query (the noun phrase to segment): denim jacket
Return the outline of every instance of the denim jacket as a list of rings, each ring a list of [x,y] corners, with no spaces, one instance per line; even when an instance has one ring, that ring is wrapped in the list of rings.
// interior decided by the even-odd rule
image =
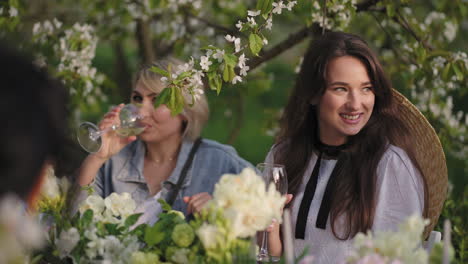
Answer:
[[[186,213],[186,205],[182,199],[185,196],[190,196],[202,192],[213,193],[215,185],[223,174],[229,173],[234,174],[238,174],[246,167],[253,167],[250,163],[239,157],[233,147],[221,144],[212,140],[203,139],[194,157],[193,161],[175,201],[172,208]],[[125,192],[129,192],[138,205],[151,198],[149,195],[149,190],[143,174],[143,170],[145,150],[145,146],[142,141],[138,140],[131,143],[107,161],[100,169],[92,185],[95,193],[105,198],[113,192],[121,193]],[[170,190],[176,186],[182,169],[189,155],[191,149],[194,142],[185,139],[182,144],[177,160],[176,166],[167,180],[162,183],[161,197],[166,198]]]

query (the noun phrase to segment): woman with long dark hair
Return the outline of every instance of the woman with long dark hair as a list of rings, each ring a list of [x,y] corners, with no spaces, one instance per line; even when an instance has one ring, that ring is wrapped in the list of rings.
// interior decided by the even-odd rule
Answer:
[[[376,56],[361,37],[339,32],[330,32],[313,41],[306,54],[296,83],[282,117],[280,135],[267,157],[267,161],[285,165],[289,183],[289,192],[295,196],[290,204],[296,257],[307,247],[308,253],[315,257],[314,263],[335,263],[343,261],[351,245],[352,238],[359,232],[396,229],[401,221],[412,214],[426,215],[426,183],[414,155],[414,150],[406,125],[399,117],[390,82]],[[278,228],[273,228],[269,237],[270,255],[281,255],[281,243]]]

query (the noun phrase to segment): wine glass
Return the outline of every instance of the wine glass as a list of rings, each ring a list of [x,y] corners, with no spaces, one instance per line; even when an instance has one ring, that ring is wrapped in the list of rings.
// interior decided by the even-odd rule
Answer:
[[[284,165],[268,163],[259,163],[256,167],[266,184],[267,189],[272,182],[276,188],[282,195],[286,195],[288,190],[288,184],[286,172]],[[261,243],[261,247],[257,256],[257,261],[262,262],[278,262],[280,257],[273,257],[269,255],[268,248],[268,231],[263,231],[262,239]]]
[[[139,109],[136,105],[132,104],[126,104],[121,110],[119,114],[120,125],[115,124],[105,129],[101,130],[94,124],[89,122],[85,122],[81,123],[78,129],[77,134],[77,138],[79,143],[87,152],[94,153],[99,151],[102,145],[102,140],[101,136],[106,133],[111,131],[115,131],[119,136],[123,137],[127,137],[140,134],[146,128],[137,121],[143,118],[139,113]]]

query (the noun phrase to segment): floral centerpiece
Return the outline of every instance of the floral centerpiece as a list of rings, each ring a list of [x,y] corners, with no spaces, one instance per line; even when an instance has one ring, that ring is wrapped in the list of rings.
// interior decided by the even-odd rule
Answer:
[[[45,186],[52,190],[41,200],[39,208],[49,226],[47,245],[37,256],[47,263],[62,263],[66,261],[75,263],[234,263],[256,262],[252,239],[258,231],[265,229],[273,219],[281,219],[281,209],[286,199],[271,185],[267,187],[261,177],[256,174],[254,170],[247,168],[237,175],[229,174],[223,175],[220,181],[215,187],[213,198],[200,214],[196,214],[193,220],[187,221],[182,213],[174,210],[163,200],[159,200],[164,210],[159,216],[159,220],[153,225],[136,224],[140,214],[133,214],[136,206],[129,193],[114,193],[104,199],[96,195],[90,195],[81,204],[77,213],[71,217],[65,201],[67,190],[56,186],[64,185],[68,187],[68,183],[49,183]]]

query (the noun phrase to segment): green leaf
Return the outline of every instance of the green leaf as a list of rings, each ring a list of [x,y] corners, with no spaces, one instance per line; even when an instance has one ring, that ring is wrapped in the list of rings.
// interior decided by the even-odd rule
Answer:
[[[207,74],[209,83],[210,89],[215,90],[216,90],[218,95],[219,95],[220,92],[222,87],[222,82],[221,78],[218,74],[217,72],[210,72]]]
[[[139,218],[142,214],[143,213],[140,213],[131,215],[125,220],[124,225],[127,229],[128,228],[132,226],[137,222]]]
[[[144,240],[147,245],[151,247],[155,245],[163,240],[165,236],[164,232],[162,232],[155,224],[152,228],[148,226],[145,231]]]
[[[170,74],[166,71],[158,67],[154,66],[153,65],[150,69],[150,71],[151,71],[158,74],[166,77],[170,77]]]
[[[224,66],[223,73],[223,79],[226,83],[227,82],[230,80],[229,77],[229,66],[225,64]]]
[[[255,56],[258,56],[258,54],[262,48],[263,46],[263,42],[260,36],[254,33],[251,33],[249,36],[249,46],[252,52]]]
[[[88,226],[91,222],[93,218],[94,213],[91,209],[87,209],[89,210],[86,210],[80,220],[81,224],[82,227],[84,228]]]
[[[235,67],[236,66],[238,61],[238,57],[236,55],[232,54],[225,54],[224,56],[224,60],[226,64],[232,67]]]
[[[451,63],[447,63],[444,67],[443,71],[442,72],[442,78],[444,81],[448,81],[450,79],[450,75]]]
[[[193,74],[190,72],[185,72],[181,73],[179,76],[178,74],[177,80],[183,80],[183,79],[191,76]]]
[[[170,97],[171,92],[171,88],[167,87],[162,90],[162,91],[157,97],[156,102],[155,100],[154,107],[156,108],[160,106],[162,104],[167,104]]]
[[[390,17],[394,17],[396,13],[396,9],[394,5],[392,4],[387,4],[386,7],[386,11],[388,16]]]
[[[268,1],[269,0],[258,0],[256,6],[256,10],[262,10],[264,3]]]
[[[118,226],[117,224],[105,223],[104,226],[107,232],[111,235],[117,235],[119,233]]]
[[[164,199],[158,199],[157,201],[159,202],[163,210],[164,211],[168,211],[172,210],[171,204],[170,206]]]
[[[263,5],[262,10],[261,8],[261,13],[264,15],[266,15],[271,11],[273,7],[272,6],[273,0],[266,0]]]
[[[458,66],[457,64],[452,64],[452,67],[456,75],[458,80],[461,81],[464,79],[464,76],[462,72]]]

